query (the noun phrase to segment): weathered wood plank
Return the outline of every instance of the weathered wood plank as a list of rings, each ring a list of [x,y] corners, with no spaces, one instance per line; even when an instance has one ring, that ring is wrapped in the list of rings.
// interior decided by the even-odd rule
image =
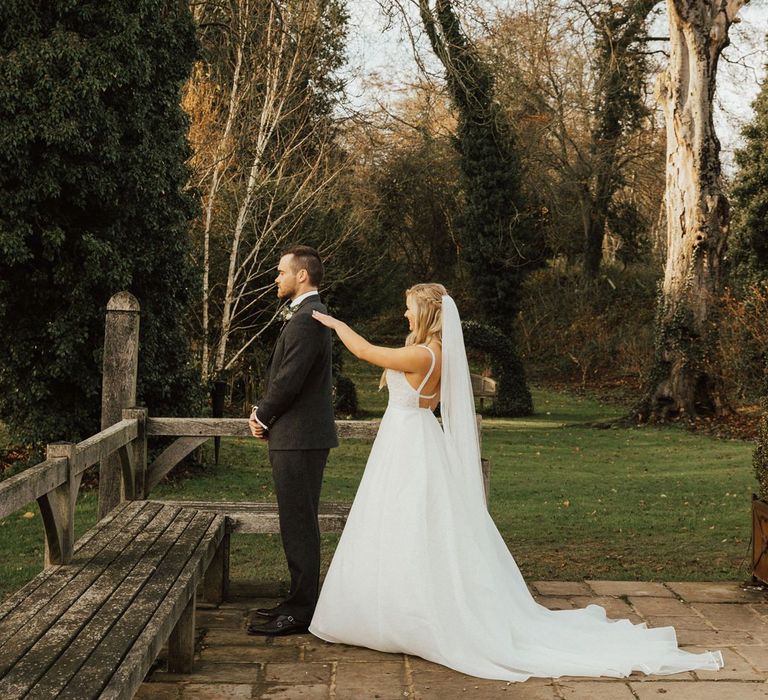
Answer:
[[[46,568],[55,564],[66,564],[71,560],[74,549],[74,527],[75,505],[82,477],[73,473],[76,462],[76,447],[74,443],[59,442],[47,445],[46,459],[67,458],[68,479],[63,484],[38,499],[38,504],[45,531],[45,541],[44,564]]]
[[[212,437],[219,436],[252,437],[247,419],[235,418],[218,418],[148,417],[147,422],[147,435],[152,436],[183,436]],[[374,439],[378,431],[380,420],[336,420],[337,435],[341,439]],[[481,429],[482,416],[477,414],[478,430]]]
[[[163,451],[148,467],[147,472],[146,492],[147,496],[155,486],[183,459],[195,449],[206,442],[210,438],[206,437],[183,437],[176,440]]]
[[[24,470],[0,483],[0,519],[16,511],[66,482],[68,476],[67,461],[64,457],[47,460]]]
[[[185,569],[129,651],[100,696],[100,700],[113,700],[130,698],[143,680],[153,661],[179,618],[188,599],[194,591],[198,581],[208,566],[221,539],[226,531],[226,518],[216,515],[197,549],[197,556],[190,558]],[[72,700],[79,700],[79,696],[75,694]]]
[[[376,437],[381,420],[336,420],[337,435],[341,439],[355,439],[372,440]]]
[[[247,418],[196,418],[148,417],[147,422],[147,435],[152,436],[185,436],[210,437],[221,436],[252,437]],[[373,439],[378,431],[379,420],[354,421],[350,420],[337,420],[336,424],[338,436],[343,439]]]
[[[225,531],[225,518],[197,512],[193,521],[181,536],[178,545],[168,553],[152,578],[145,586],[126,612],[101,641],[86,663],[58,697],[62,700],[80,700],[84,697],[94,697],[104,686],[105,678],[112,677],[107,687],[99,697],[129,698],[141,682],[162,645],[169,636],[194,593],[197,583],[210,562]]]
[[[223,602],[228,598],[229,578],[230,546],[230,535],[228,532],[223,538],[207,570],[204,575],[203,588],[203,598],[207,603],[219,604]]]
[[[129,609],[147,582],[153,578],[164,559],[173,548],[194,517],[195,511],[165,507],[137,538],[148,543],[148,547],[143,551],[139,548],[124,553],[118,562],[105,571],[96,583],[88,592],[88,603],[83,603],[84,595],[56,624],[57,640],[71,639],[51,667],[37,680],[25,700],[44,700],[55,696],[75,675],[111,628]],[[56,642],[52,642],[46,649],[40,648],[40,643],[28,653],[28,657],[38,653],[47,659],[52,657],[56,659]],[[104,603],[94,607],[102,598]]]
[[[79,474],[90,466],[104,460],[110,455],[136,438],[138,434],[138,421],[134,419],[124,419],[77,444],[77,451],[75,473]]]
[[[67,565],[50,567],[39,574],[21,589],[10,596],[0,607],[0,653],[2,653],[2,646],[17,627],[22,625],[58,594],[108,543],[112,537],[108,528],[113,524],[119,530],[123,530],[135,516],[149,504],[145,503],[131,504],[130,509],[126,503],[98,523],[78,540],[72,561]],[[152,504],[152,510],[158,510],[158,504]],[[13,612],[14,619],[7,617]]]
[[[177,418],[155,417],[150,416],[147,420],[147,433],[149,437],[158,435],[169,436],[185,436],[212,437],[220,435],[227,436],[238,436],[245,437],[251,435],[247,419],[215,418]]]
[[[195,610],[196,596],[194,590],[192,595],[175,626],[171,632],[168,641],[168,670],[172,673],[191,673],[193,665],[195,640]]]
[[[146,499],[148,495],[146,484],[147,462],[147,444],[146,429],[147,409],[142,407],[134,407],[122,410],[122,419],[137,419],[137,436],[132,442],[129,448],[131,453],[131,462],[133,469],[133,492],[137,499]],[[124,481],[123,488],[126,494],[129,490]]]
[[[132,538],[128,544],[108,566],[101,568],[96,563],[86,568],[86,572],[99,571],[86,587],[78,591],[78,595],[63,606],[55,605],[46,608],[15,635],[3,649],[0,671],[4,674],[0,682],[0,697],[14,697],[28,692],[67,647],[73,643],[79,632],[100,609],[108,598],[141,559],[147,550],[169,525],[178,509],[164,508]]]
[[[164,501],[164,503],[194,508],[198,510],[223,514],[229,518],[231,531],[242,534],[274,534],[279,533],[279,520],[277,503],[268,502],[231,502],[209,501]],[[318,519],[321,532],[341,532],[345,524],[351,503],[336,503],[320,502]]]
[[[2,627],[14,628],[13,633],[7,636],[0,630],[0,679],[5,676],[13,664],[35,644],[83,594],[85,594],[106,568],[128,548],[161,509],[154,503],[145,508],[119,532],[111,528],[105,534],[110,540],[52,599],[40,600],[39,591],[34,592],[36,599],[29,607],[25,604],[17,615],[9,615],[2,623]],[[20,628],[15,627],[20,619],[24,620]],[[31,608],[37,612],[32,616],[28,615]]]

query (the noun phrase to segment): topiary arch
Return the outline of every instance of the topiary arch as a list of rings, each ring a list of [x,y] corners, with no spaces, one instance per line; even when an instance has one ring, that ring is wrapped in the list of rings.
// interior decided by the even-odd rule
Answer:
[[[462,325],[466,347],[486,352],[490,356],[492,374],[497,383],[497,393],[492,406],[485,412],[490,415],[511,417],[532,415],[533,411],[532,397],[526,383],[524,369],[515,352],[512,341],[496,327],[473,321],[463,321]]]

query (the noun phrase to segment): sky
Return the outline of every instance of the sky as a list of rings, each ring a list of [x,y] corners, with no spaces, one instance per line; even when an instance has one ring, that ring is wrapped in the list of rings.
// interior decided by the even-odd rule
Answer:
[[[366,110],[380,103],[390,106],[397,100],[399,88],[418,78],[418,69],[410,42],[401,22],[388,22],[376,0],[348,0],[347,5],[350,15],[348,58],[349,99],[355,109]],[[768,57],[765,38],[768,31],[768,0],[752,0],[739,11],[740,21],[731,27],[731,44],[725,51],[719,67],[716,101],[716,128],[723,148],[722,157],[727,172],[732,170],[733,152],[741,142],[740,129],[752,116],[751,104],[758,91]],[[422,55],[429,69],[439,75],[440,69],[421,36]],[[655,36],[666,31],[666,15],[662,12],[656,26],[651,30]],[[518,4],[511,0],[495,0],[494,7],[509,9]]]

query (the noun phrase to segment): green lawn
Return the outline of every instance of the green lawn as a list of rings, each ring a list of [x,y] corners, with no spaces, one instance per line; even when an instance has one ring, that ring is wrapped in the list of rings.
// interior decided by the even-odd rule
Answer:
[[[740,441],[724,441],[674,428],[596,429],[586,423],[615,417],[622,409],[566,394],[534,390],[537,414],[529,419],[484,420],[483,451],[492,464],[490,508],[494,518],[526,577],[568,580],[587,578],[666,580],[746,579],[750,532],[751,444]],[[204,464],[187,478],[161,484],[152,497],[181,499],[274,500],[266,449],[251,439],[224,439],[218,468],[213,465],[212,446],[206,446]],[[23,518],[24,510],[0,521],[0,597],[19,587],[40,569],[42,562],[42,526],[36,506],[30,506],[33,518]],[[283,581],[287,575],[278,536],[234,536],[232,544],[232,576],[234,580]],[[322,498],[326,500],[352,500],[370,445],[360,441],[347,441],[330,456]],[[350,360],[345,369],[359,386],[361,405],[369,415],[381,414],[387,393],[377,393],[378,373]],[[79,498],[77,528],[80,533],[95,520],[95,493],[85,491]],[[324,559],[327,566],[338,536],[324,536]]]

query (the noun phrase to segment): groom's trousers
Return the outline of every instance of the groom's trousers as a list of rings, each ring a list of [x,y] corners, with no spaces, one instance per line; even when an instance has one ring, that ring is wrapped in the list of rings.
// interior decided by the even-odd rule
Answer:
[[[278,505],[281,537],[291,577],[291,585],[288,597],[280,607],[282,612],[291,616],[302,622],[310,623],[319,595],[320,559],[320,534],[318,522],[318,511],[324,470],[330,449],[312,450],[270,450],[269,454]]]

